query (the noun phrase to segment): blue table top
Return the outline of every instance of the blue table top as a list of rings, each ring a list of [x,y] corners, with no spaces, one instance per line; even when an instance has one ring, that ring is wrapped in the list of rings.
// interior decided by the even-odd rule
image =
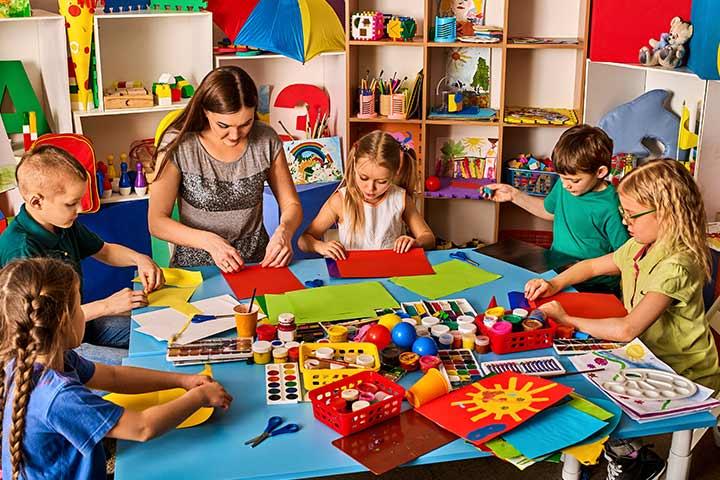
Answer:
[[[208,422],[194,428],[172,431],[148,443],[119,442],[116,469],[116,479],[194,477],[227,479],[264,478],[295,478],[332,475],[364,471],[363,467],[329,443],[340,435],[314,419],[311,404],[267,406],[264,395],[264,369],[242,363],[213,364],[213,374],[235,398],[228,412],[216,411]],[[500,304],[507,304],[507,291],[521,290],[527,280],[536,276],[531,272],[467,250],[468,254],[485,269],[503,275],[499,280],[455,294],[448,298],[467,298],[478,311],[484,310],[494,294]],[[624,415],[614,435],[621,438],[641,437],[714,425],[716,419],[708,413],[702,413],[639,425]],[[127,365],[170,371],[193,373],[202,369],[198,366],[177,368],[164,360],[165,344],[133,331],[131,338],[131,355],[126,361]],[[460,439],[415,460],[410,465],[443,462],[486,456]],[[243,445],[244,441],[261,433],[269,416],[278,415],[303,427],[300,432],[271,438],[255,449]],[[353,280],[329,279],[323,260],[304,260],[290,267],[302,282],[319,277],[328,285],[352,282]],[[218,270],[213,268],[201,268],[205,281],[192,297],[196,300],[230,292]],[[602,392],[580,375],[557,378],[584,396],[605,398]],[[417,295],[384,279],[380,280],[399,302],[417,299]],[[552,348],[501,356],[506,358],[553,355]],[[451,251],[427,252],[432,264],[448,261]],[[400,383],[407,389],[421,376],[418,371],[405,376]],[[567,358],[562,356],[561,361],[569,372],[574,370]],[[496,360],[499,356],[487,353],[480,361]],[[542,276],[552,277],[555,273],[549,272]]]

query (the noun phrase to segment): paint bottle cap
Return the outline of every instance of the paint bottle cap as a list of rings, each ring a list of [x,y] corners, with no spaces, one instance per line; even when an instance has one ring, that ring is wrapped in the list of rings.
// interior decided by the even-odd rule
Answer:
[[[271,351],[272,347],[271,343],[267,341],[264,341],[260,340],[262,341],[257,341],[253,343],[252,349],[254,353],[267,353]]]
[[[298,348],[300,347],[300,343],[296,341],[285,342],[285,347],[289,349],[298,347]]]
[[[453,335],[449,333],[443,333],[438,337],[438,341],[440,345],[446,349],[450,348],[452,346],[454,339]]]
[[[460,324],[458,327],[458,331],[463,335],[467,335],[469,334],[474,335],[477,329],[476,325],[474,323],[470,323],[468,324]]]
[[[360,392],[359,399],[360,400],[366,401],[372,403],[375,399],[375,395],[374,393],[366,392]]]
[[[275,348],[283,347],[284,346],[284,342],[278,339],[279,340],[273,340],[271,343],[272,347]]]
[[[512,312],[513,314],[522,318],[525,319],[528,315],[529,314],[527,310],[522,308],[514,308]]]
[[[424,325],[416,325],[415,329],[417,337],[426,337],[430,335],[430,333],[428,327]]]
[[[261,324],[256,326],[256,335],[259,340],[266,341],[270,341],[274,339],[276,335],[277,328],[273,325],[265,324]]]
[[[375,360],[373,356],[368,354],[361,354],[357,356],[356,363],[361,366],[367,368],[373,368],[375,365]]]
[[[295,318],[294,314],[290,313],[282,313],[278,315],[278,324],[287,326],[291,325],[295,323]]]
[[[440,319],[439,319],[435,317],[427,316],[422,318],[421,323],[428,328],[432,328],[431,327],[440,323]]]
[[[346,389],[341,392],[341,397],[346,401],[354,401],[358,399],[359,397],[359,391],[355,389]]]
[[[522,323],[523,330],[526,331],[531,331],[538,330],[543,328],[543,324],[541,321],[534,319],[525,319]]]
[[[485,315],[487,316],[489,315],[498,318],[502,317],[505,313],[505,311],[504,307],[494,307],[485,311]]]
[[[361,392],[373,393],[373,394],[377,392],[379,389],[379,387],[373,383],[368,382],[364,382],[358,385],[357,386],[357,390]]]
[[[335,352],[333,348],[327,347],[319,347],[315,352],[315,356],[320,359],[333,359],[334,355]]]
[[[390,398],[393,396],[383,391],[378,391],[375,395],[375,400],[376,402],[380,402],[388,398]]]
[[[512,324],[508,322],[504,321],[497,321],[491,328],[492,332],[497,335],[504,335],[508,334],[512,332]]]
[[[347,362],[348,363],[355,363],[357,359],[357,353],[351,352],[347,352],[343,357],[343,361]]]
[[[436,325],[431,326],[430,331],[432,335],[439,338],[441,335],[446,334],[450,332],[450,327],[446,325],[442,324],[436,324]]]
[[[370,406],[370,402],[363,400],[358,400],[354,402],[353,403],[351,408],[353,412],[356,412],[369,406]]]
[[[475,318],[471,316],[467,315],[461,315],[457,317],[456,321],[458,325],[458,329],[461,325],[466,324],[474,324],[475,320]]]
[[[289,348],[288,349],[288,360],[293,361],[297,361],[299,358],[299,347],[291,347]]]
[[[277,347],[272,350],[272,355],[274,359],[286,359],[288,356],[288,349],[284,347]]]
[[[384,364],[392,366],[399,366],[399,357],[401,353],[402,353],[400,349],[394,346],[389,346],[382,350],[381,355],[383,365]]]

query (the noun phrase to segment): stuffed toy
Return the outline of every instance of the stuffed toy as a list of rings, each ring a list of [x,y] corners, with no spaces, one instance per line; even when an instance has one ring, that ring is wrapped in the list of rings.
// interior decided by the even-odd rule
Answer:
[[[649,66],[659,66],[669,69],[673,69],[682,66],[686,58],[686,51],[684,44],[688,42],[693,33],[693,27],[687,22],[682,21],[681,17],[674,17],[671,21],[670,31],[661,34],[660,40],[650,39],[649,41],[650,47],[644,46],[639,50],[639,62],[644,65]]]

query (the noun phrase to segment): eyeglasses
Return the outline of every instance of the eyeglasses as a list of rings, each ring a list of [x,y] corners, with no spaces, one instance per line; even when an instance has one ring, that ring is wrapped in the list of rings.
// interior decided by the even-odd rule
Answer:
[[[618,208],[620,214],[622,218],[626,223],[630,223],[636,219],[643,216],[656,212],[656,209],[652,209],[637,213],[631,215],[626,212],[620,204]]]

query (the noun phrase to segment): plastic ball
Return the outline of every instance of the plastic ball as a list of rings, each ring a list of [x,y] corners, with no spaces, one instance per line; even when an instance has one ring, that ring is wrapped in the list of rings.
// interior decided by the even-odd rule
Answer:
[[[412,347],[412,351],[417,354],[421,356],[428,355],[436,355],[438,350],[435,342],[432,338],[428,337],[419,337],[413,342]]]
[[[385,326],[379,325],[373,325],[366,333],[363,341],[375,344],[380,351],[386,348],[391,342],[391,336],[390,332]]]
[[[391,331],[395,326],[401,322],[401,318],[397,314],[391,313],[383,315],[379,318],[378,324],[383,326],[389,330],[387,331]]]
[[[427,191],[431,191],[431,192],[439,190],[441,186],[441,183],[439,178],[435,176],[431,176],[426,179],[425,183],[425,187]]]
[[[403,349],[409,349],[413,344],[417,337],[415,328],[412,324],[405,322],[401,322],[394,327],[391,333],[393,342],[399,347]]]

